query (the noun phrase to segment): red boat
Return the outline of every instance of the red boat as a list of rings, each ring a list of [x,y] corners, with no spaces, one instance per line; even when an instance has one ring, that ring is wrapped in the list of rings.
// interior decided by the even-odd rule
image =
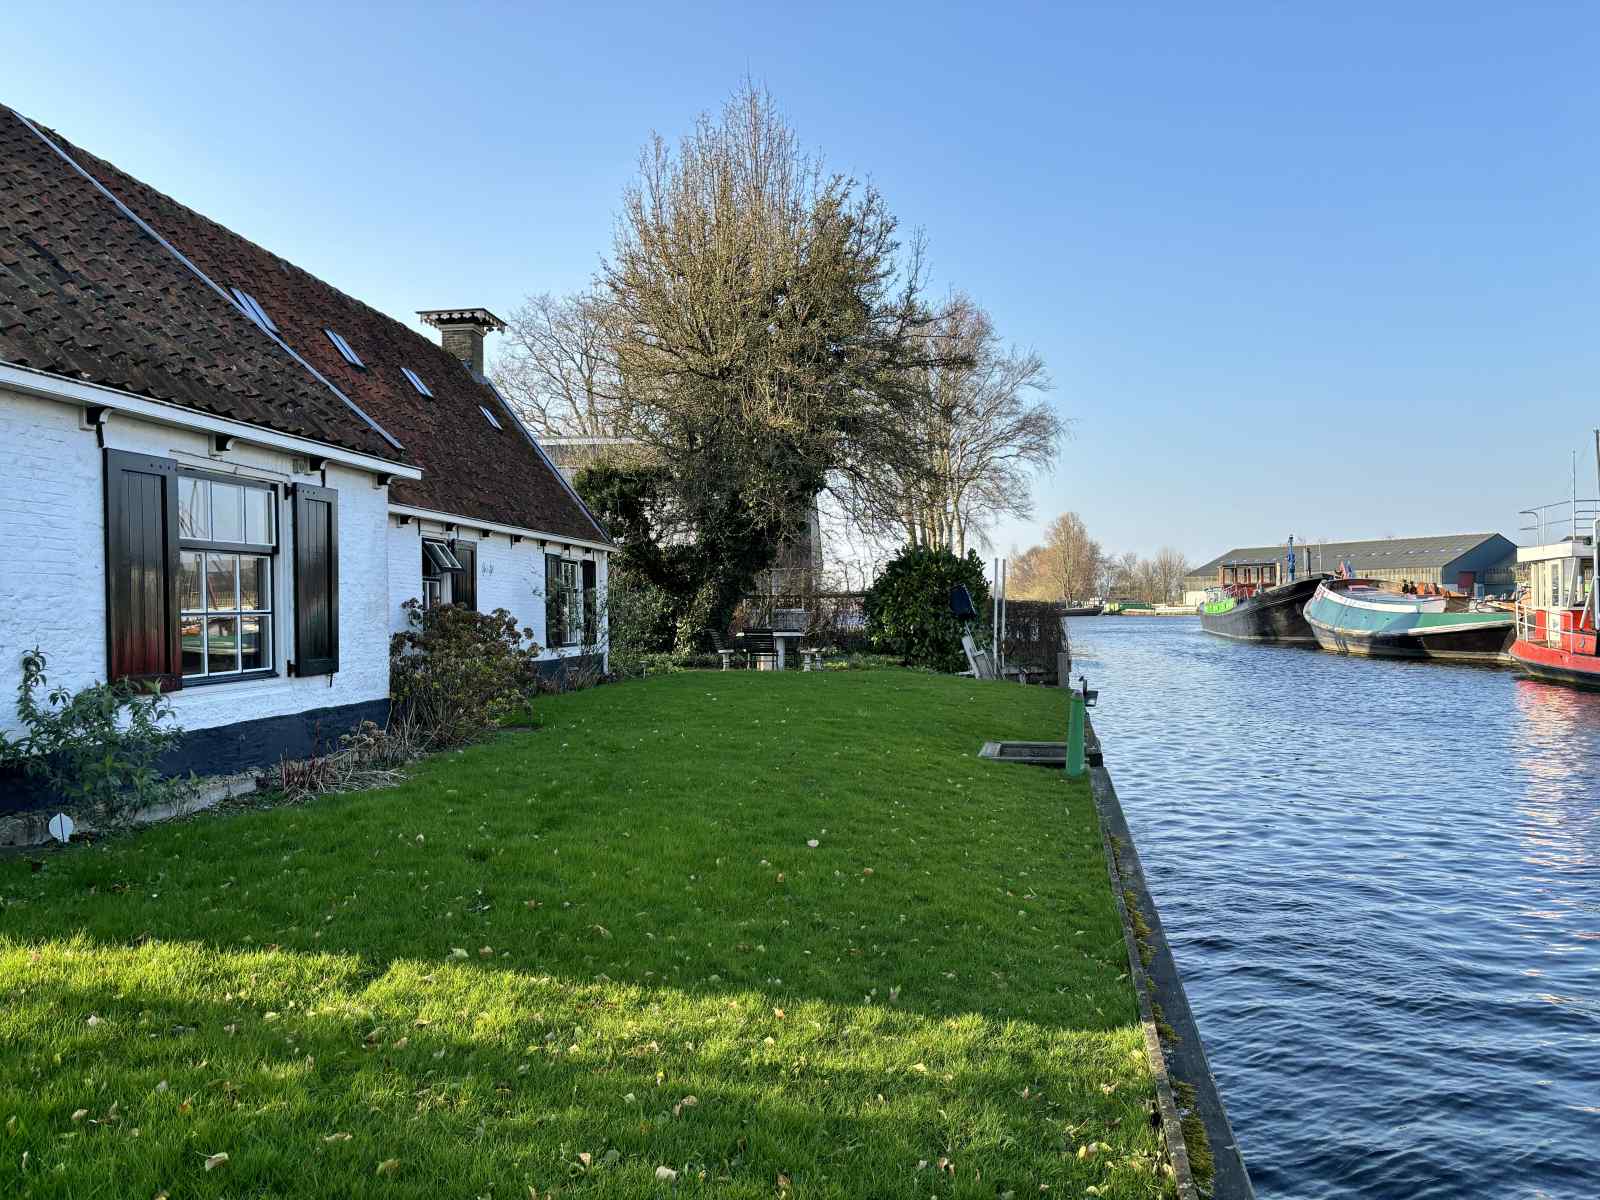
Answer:
[[[1554,543],[1518,549],[1518,564],[1527,569],[1527,581],[1519,591],[1516,608],[1516,637],[1509,654],[1528,676],[1545,682],[1600,689],[1600,646],[1597,642],[1595,578],[1600,574],[1600,520],[1596,521],[1588,536],[1572,535]]]

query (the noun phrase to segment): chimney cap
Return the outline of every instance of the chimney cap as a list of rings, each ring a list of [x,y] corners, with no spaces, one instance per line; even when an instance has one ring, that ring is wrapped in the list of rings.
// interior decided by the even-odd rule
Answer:
[[[485,331],[499,332],[505,329],[506,323],[487,309],[477,307],[433,310],[419,310],[417,314],[424,323],[435,328],[470,326]]]

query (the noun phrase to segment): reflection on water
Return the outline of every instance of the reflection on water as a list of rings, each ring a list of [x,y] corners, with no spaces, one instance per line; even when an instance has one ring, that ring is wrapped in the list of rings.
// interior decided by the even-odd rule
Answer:
[[[1103,690],[1095,720],[1258,1193],[1263,1197],[1600,1197],[1600,788],[1600,695],[1540,685],[1494,669],[1347,658],[1306,650],[1232,643],[1203,635],[1194,619],[1098,618],[1072,621],[1075,667]]]

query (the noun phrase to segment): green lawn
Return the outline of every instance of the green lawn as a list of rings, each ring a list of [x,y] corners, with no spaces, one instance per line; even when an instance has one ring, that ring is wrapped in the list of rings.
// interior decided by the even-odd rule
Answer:
[[[0,1195],[95,1197],[208,1196],[641,1197],[1160,1196],[1165,1178],[1147,1108],[1153,1093],[1088,789],[1052,773],[976,760],[984,738],[1060,736],[1061,693],[895,671],[824,673],[694,672],[540,701],[542,728],[425,762],[404,786],[292,807],[223,812],[52,855],[36,874],[23,856],[0,860]]]

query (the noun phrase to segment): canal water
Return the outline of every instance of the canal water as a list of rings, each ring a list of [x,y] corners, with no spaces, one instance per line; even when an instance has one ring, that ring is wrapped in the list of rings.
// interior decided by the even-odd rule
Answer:
[[[1528,682],[1499,669],[1347,658],[1305,649],[1238,644],[1203,634],[1196,619],[1111,617],[1071,621],[1075,668],[1102,690],[1094,719],[1253,1183],[1265,1200],[1341,1197],[1406,1198],[1600,1197],[1600,696]]]

